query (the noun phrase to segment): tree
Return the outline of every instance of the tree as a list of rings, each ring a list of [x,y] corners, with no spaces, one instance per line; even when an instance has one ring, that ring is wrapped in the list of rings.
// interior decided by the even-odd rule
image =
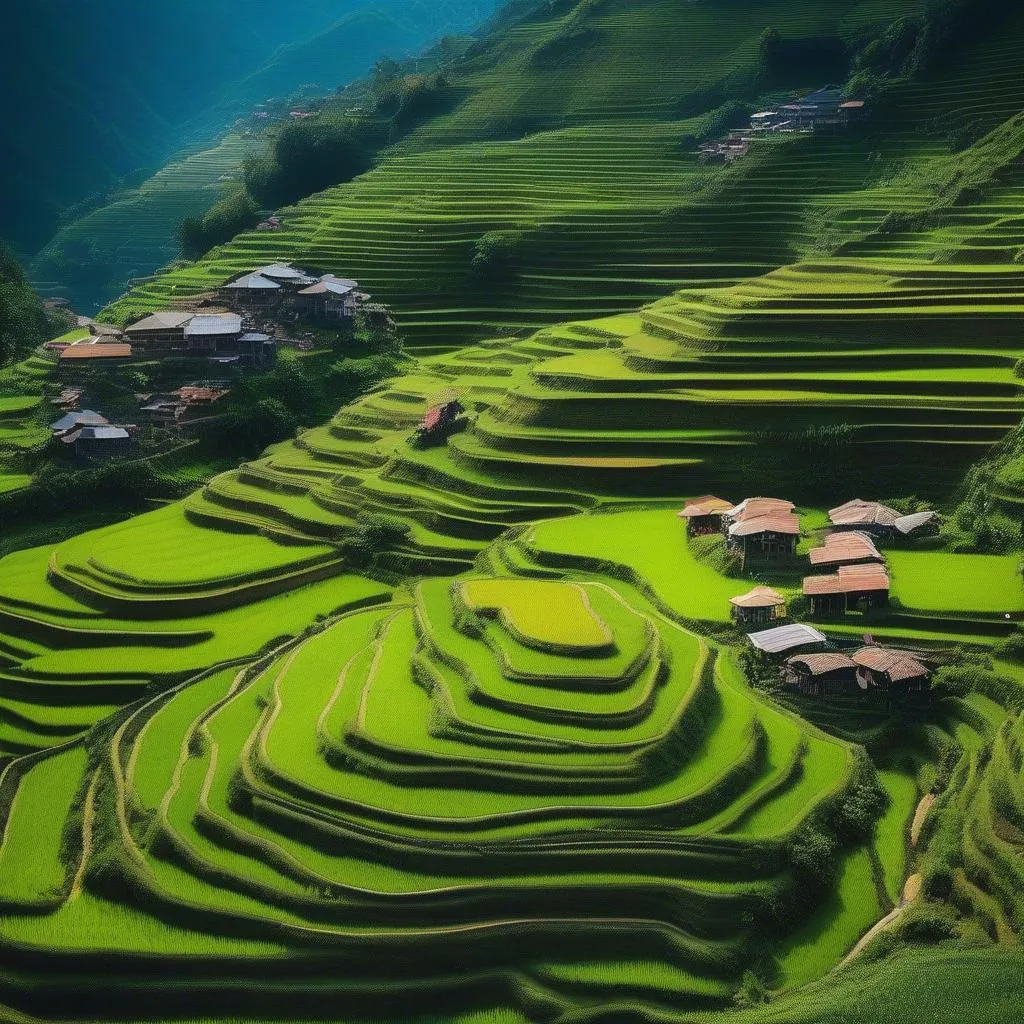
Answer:
[[[182,222],[179,232],[179,237],[184,253],[191,257],[199,257],[215,246],[226,243],[243,231],[254,227],[259,219],[259,211],[255,202],[246,189],[239,188],[224,197],[202,217],[191,217]]]

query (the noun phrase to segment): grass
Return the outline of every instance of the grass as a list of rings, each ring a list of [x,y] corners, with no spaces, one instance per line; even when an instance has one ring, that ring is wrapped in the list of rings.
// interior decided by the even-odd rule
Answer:
[[[955,612],[961,614],[998,615],[1011,614],[1016,618],[1024,609],[1024,588],[1020,576],[1020,560],[1019,556],[967,555],[897,550],[888,553],[895,594],[907,608],[928,612]]]

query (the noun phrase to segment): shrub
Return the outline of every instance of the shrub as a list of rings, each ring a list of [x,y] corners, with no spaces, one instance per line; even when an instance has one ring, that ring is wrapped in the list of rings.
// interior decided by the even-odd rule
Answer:
[[[524,232],[517,230],[497,230],[488,232],[479,238],[475,245],[471,263],[472,270],[480,276],[492,281],[506,280],[515,276],[518,272],[521,256],[525,253],[527,237]]]
[[[240,188],[222,199],[203,216],[187,218],[180,226],[179,237],[184,253],[191,257],[199,257],[215,246],[225,243],[241,232],[255,226],[259,220],[259,211],[255,202],[244,188]]]

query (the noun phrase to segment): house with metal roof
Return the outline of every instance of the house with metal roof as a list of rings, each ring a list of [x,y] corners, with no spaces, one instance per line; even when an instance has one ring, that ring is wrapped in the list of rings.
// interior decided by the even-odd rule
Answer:
[[[59,437],[69,432],[85,426],[101,426],[108,425],[109,421],[97,412],[87,409],[75,412],[70,412],[56,421],[50,424],[50,429],[54,436]]]
[[[185,352],[190,355],[210,355],[222,352],[237,352],[238,341],[242,334],[242,317],[235,313],[218,313],[214,314],[198,314],[191,319],[184,329],[184,340]]]
[[[293,301],[294,307],[301,314],[314,319],[329,321],[339,321],[351,319],[355,316],[366,297],[359,289],[359,284],[356,280],[338,278],[333,275],[325,275],[314,283],[297,291]]]
[[[807,648],[815,648],[823,646],[827,643],[827,638],[819,631],[804,623],[793,623],[762,631],[748,634],[747,639],[754,648],[769,654],[781,654]]]
[[[125,330],[125,336],[132,345],[137,354],[143,357],[161,357],[183,348],[185,328],[195,314],[188,312],[167,310],[155,312],[128,326]]]
[[[256,272],[244,275],[218,288],[218,297],[232,308],[255,309],[270,309],[279,302],[282,294],[282,285]]]
[[[125,457],[131,454],[132,442],[130,432],[122,427],[108,425],[106,426],[84,426],[71,431],[61,437],[61,441],[73,450],[76,457],[84,461],[94,462],[119,457]]]

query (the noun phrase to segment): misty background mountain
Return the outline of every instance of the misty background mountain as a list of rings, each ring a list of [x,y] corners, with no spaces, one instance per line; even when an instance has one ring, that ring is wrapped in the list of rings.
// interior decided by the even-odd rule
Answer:
[[[150,0],[142,4],[118,0],[37,0],[5,11],[0,50],[0,105],[6,128],[0,179],[4,200],[0,207],[0,236],[27,260],[64,224],[102,202],[108,192],[142,183],[184,147],[210,140],[253,104],[312,84],[327,92],[366,72],[381,56],[407,57],[442,35],[470,30],[496,7],[495,0],[309,0],[300,5],[282,4],[277,0]]]

